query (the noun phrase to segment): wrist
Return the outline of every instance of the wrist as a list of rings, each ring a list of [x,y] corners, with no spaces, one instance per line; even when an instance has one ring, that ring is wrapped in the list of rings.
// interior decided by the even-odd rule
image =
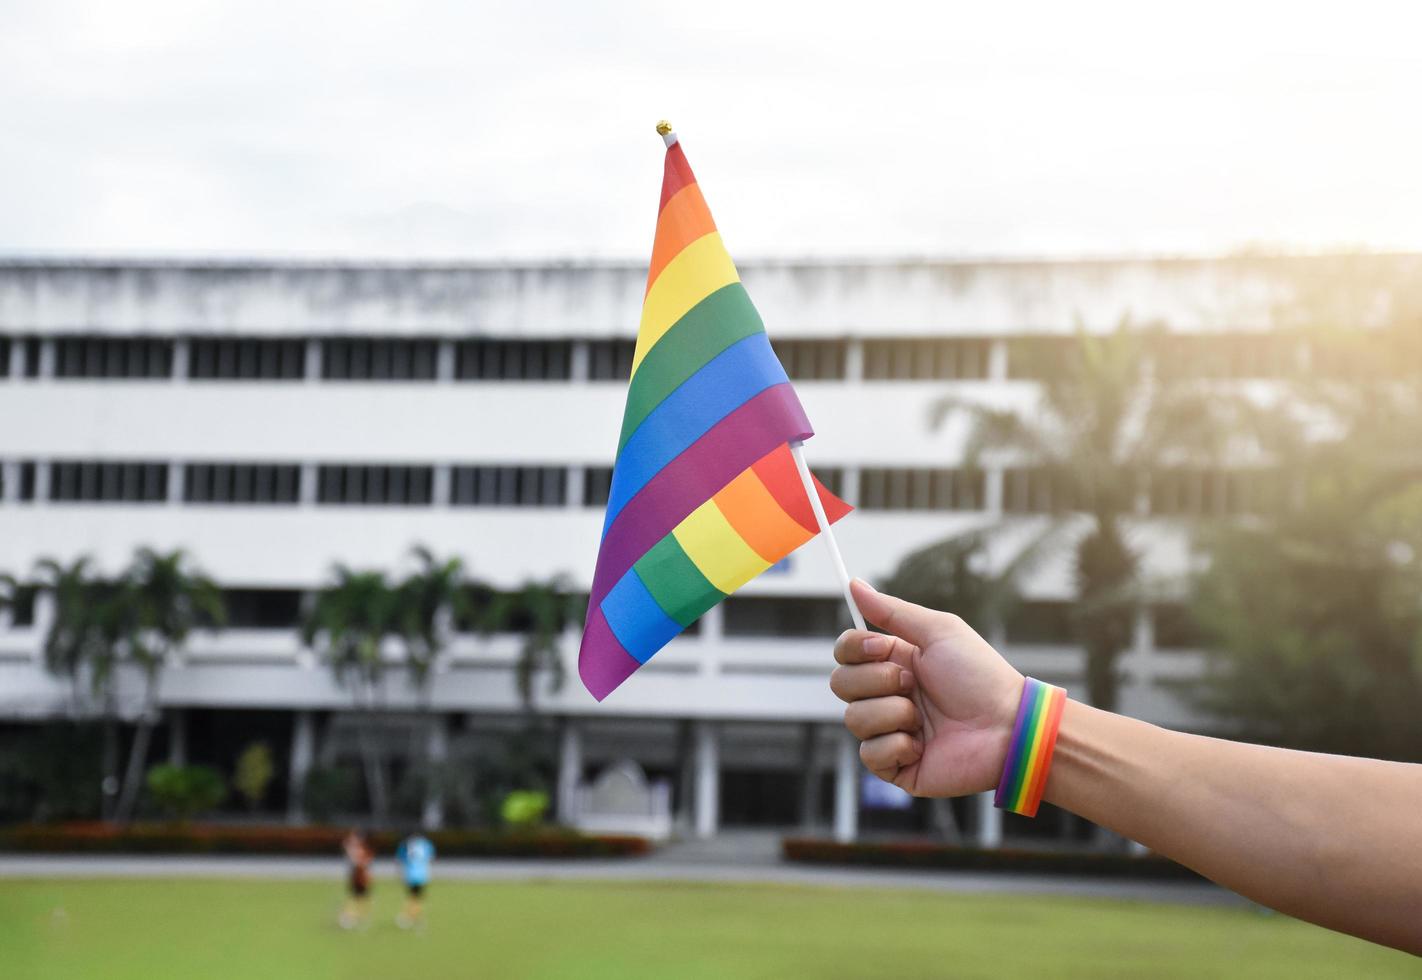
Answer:
[[[1030,677],[1024,678],[1008,741],[1002,770],[994,801],[996,807],[1034,818],[1045,792],[1066,700],[1065,690]]]

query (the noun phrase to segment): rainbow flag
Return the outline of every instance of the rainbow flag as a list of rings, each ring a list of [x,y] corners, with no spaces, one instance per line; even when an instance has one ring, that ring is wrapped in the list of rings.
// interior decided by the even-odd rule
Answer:
[[[672,639],[720,601],[815,536],[818,527],[788,445],[814,433],[722,241],[680,144],[669,136],[658,221],[628,394],[579,658],[579,676],[600,701]],[[836,521],[851,509],[815,482],[827,516]]]

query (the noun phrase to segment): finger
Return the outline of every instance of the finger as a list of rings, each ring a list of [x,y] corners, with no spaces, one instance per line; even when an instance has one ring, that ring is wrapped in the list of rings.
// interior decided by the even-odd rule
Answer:
[[[860,746],[860,757],[865,767],[882,779],[892,782],[902,767],[918,762],[922,755],[922,742],[903,731],[879,736],[862,742]]]
[[[844,632],[837,640],[834,647],[834,656],[836,661],[841,664],[869,663],[887,660],[893,648],[892,638],[876,633],[851,629]]]
[[[914,681],[912,674],[896,664],[890,663],[862,664],[836,667],[830,676],[830,686],[833,693],[842,700],[849,702],[870,698],[878,698],[906,693],[912,689]]]
[[[920,647],[928,646],[932,641],[953,631],[959,621],[953,614],[933,610],[878,592],[861,579],[856,579],[850,584],[853,595],[865,617],[879,627]]]
[[[920,727],[919,713],[913,702],[907,698],[895,696],[856,701],[849,704],[844,713],[845,726],[855,737],[863,740],[895,732],[916,732]]]

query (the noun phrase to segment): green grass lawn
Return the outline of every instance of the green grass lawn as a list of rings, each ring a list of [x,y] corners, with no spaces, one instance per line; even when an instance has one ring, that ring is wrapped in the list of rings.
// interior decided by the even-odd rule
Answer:
[[[1417,976],[1417,960],[1275,915],[1239,908],[1204,908],[1088,900],[799,887],[597,883],[438,883],[431,889],[428,927],[423,933],[403,933],[392,924],[401,896],[393,884],[378,881],[370,926],[362,932],[344,933],[335,927],[340,885],[306,881],[0,881],[0,976],[22,980],[53,978],[374,978],[408,980],[443,978],[681,978],[990,977],[1364,977]]]

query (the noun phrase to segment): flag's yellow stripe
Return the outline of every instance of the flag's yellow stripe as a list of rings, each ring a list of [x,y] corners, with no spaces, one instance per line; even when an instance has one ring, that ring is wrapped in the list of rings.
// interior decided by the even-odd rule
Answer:
[[[739,280],[738,273],[717,232],[711,232],[688,245],[666,265],[646,295],[632,366],[633,373],[657,341],[683,316],[699,302],[714,291]]]
[[[770,567],[736,532],[713,500],[708,500],[681,522],[673,532],[678,543],[709,582],[722,593],[730,594]]]

